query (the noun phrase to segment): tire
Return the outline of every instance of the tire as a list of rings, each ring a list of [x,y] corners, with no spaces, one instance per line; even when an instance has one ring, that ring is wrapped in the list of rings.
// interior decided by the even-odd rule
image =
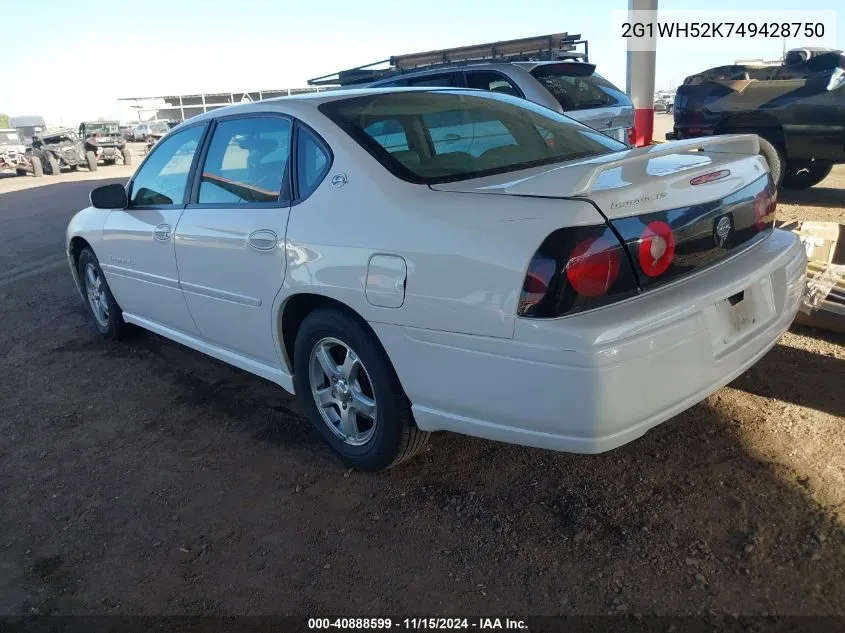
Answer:
[[[115,165],[116,161],[116,159],[104,159],[104,166],[110,166]]]
[[[767,161],[770,171],[772,179],[776,187],[780,186],[784,176],[784,166],[787,162],[783,151],[778,149],[771,141],[764,137],[759,135],[757,130],[749,128],[739,128],[731,129],[729,128],[719,132],[721,134],[758,134],[760,146],[760,153]]]
[[[56,176],[60,174],[60,166],[58,161],[53,154],[47,152],[46,157],[47,161],[51,175]]]
[[[296,337],[294,349],[294,384],[301,403],[310,421],[323,439],[346,465],[365,471],[379,471],[395,466],[419,453],[427,442],[429,433],[420,430],[413,420],[410,403],[404,392],[387,355],[373,334],[356,319],[337,309],[316,309],[302,322]],[[339,414],[343,411],[355,421],[354,428],[358,435],[344,427]],[[319,408],[312,385],[325,394],[328,406]],[[360,360],[347,370],[342,366],[348,358],[349,349]],[[372,403],[374,417],[370,419],[364,411],[368,402]],[[329,353],[322,364],[317,359],[321,349]],[[330,372],[323,369],[327,363],[331,366]],[[334,374],[336,381],[331,381],[328,374]],[[361,413],[353,413],[362,404]]]
[[[127,147],[121,151],[124,165],[128,166],[132,164],[132,157],[130,149]]]
[[[122,317],[122,312],[112,294],[94,253],[91,249],[86,247],[82,251],[79,256],[77,272],[83,291],[86,296],[86,305],[96,328],[102,336],[108,339],[120,339],[126,334],[128,327]]]
[[[786,189],[807,189],[817,184],[826,178],[831,172],[833,165],[821,163],[808,163],[798,166],[787,164],[786,172],[781,185]]]
[[[97,170],[97,159],[96,154],[92,151],[88,151],[85,153],[86,163],[89,171],[93,172]]]
[[[43,176],[43,165],[41,160],[39,156],[32,155],[31,159],[33,171],[33,177],[39,177]]]

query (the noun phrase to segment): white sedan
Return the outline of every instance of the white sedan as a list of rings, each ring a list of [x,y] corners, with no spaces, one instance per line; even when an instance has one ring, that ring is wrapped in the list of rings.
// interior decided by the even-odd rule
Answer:
[[[100,334],[117,339],[132,323],[272,381],[298,396],[317,431],[348,465],[367,470],[385,469],[419,453],[430,432],[441,430],[557,450],[596,454],[624,444],[700,401],[745,371],[771,348],[792,322],[802,295],[806,265],[805,253],[795,235],[774,228],[775,193],[755,135],[688,140],[633,150],[560,114],[517,98],[488,92],[403,89],[326,92],[227,107],[188,120],[159,142],[126,186],[109,184],[92,191],[91,206],[75,214],[67,229],[67,254],[74,279]]]

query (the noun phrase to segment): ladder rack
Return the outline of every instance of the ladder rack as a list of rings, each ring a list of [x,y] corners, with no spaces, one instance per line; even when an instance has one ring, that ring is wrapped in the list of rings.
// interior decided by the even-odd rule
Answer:
[[[505,62],[528,61],[579,60],[588,63],[588,41],[582,40],[580,34],[557,33],[549,35],[539,36],[394,56],[384,60],[310,79],[307,83],[312,86],[345,86],[369,83],[386,77],[424,68],[433,68],[486,61]],[[583,44],[583,52],[577,52],[576,47]],[[388,63],[388,68],[374,68]]]

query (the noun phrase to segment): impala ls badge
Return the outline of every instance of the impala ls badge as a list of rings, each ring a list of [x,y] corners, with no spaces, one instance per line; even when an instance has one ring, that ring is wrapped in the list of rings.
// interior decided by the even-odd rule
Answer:
[[[730,215],[723,215],[715,221],[713,234],[716,245],[721,248],[725,248],[734,229],[732,220]]]

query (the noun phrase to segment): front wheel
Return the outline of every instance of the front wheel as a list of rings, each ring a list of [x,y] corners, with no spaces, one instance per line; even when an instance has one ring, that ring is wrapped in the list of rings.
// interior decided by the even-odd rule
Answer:
[[[786,173],[783,180],[782,185],[785,189],[804,189],[809,188],[819,183],[827,177],[832,171],[832,164],[828,164],[811,162],[806,164],[795,166],[791,165],[787,165]]]
[[[88,150],[85,155],[86,163],[89,171],[93,172],[97,170],[97,158],[95,152]]]
[[[301,325],[296,337],[294,354],[295,388],[307,415],[320,435],[345,464],[364,471],[380,471],[396,465],[418,453],[426,444],[429,434],[420,430],[413,420],[410,403],[386,354],[372,333],[357,320],[336,309],[319,309],[309,315]]]
[[[121,310],[111,292],[94,252],[90,248],[86,248],[81,252],[78,262],[78,273],[85,296],[87,305],[95,326],[102,336],[111,339],[121,338],[126,332],[127,326],[123,320]]]
[[[132,164],[132,158],[130,149],[127,147],[121,151],[124,165],[128,166]]]

